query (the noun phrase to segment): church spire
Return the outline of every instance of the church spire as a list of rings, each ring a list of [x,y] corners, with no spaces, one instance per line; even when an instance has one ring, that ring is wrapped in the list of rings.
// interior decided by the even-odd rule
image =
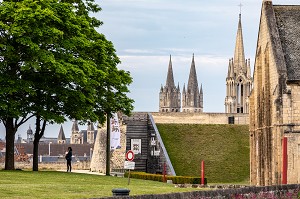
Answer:
[[[226,80],[226,86],[225,109],[225,113],[249,113],[249,101],[248,99],[251,92],[252,86],[252,81],[250,67],[250,60],[245,59],[243,39],[242,29],[241,16],[241,10],[240,10],[238,26],[234,55],[233,59],[229,60],[228,72]]]
[[[179,84],[179,82],[177,88],[175,85],[173,74],[172,64],[171,55],[170,56],[168,70],[167,74],[166,85],[163,87],[161,87],[159,95],[159,111],[162,112],[179,112],[181,107],[181,102],[180,104],[181,96]]]
[[[198,87],[197,76],[195,66],[194,57],[194,53],[193,55],[190,71],[188,82],[187,88],[187,92],[192,93],[196,93],[198,91]]]
[[[166,87],[170,88],[168,89],[172,89],[176,86],[175,85],[173,74],[172,63],[171,58],[171,54],[170,56],[169,65],[168,70],[166,83]]]
[[[241,18],[241,14],[240,12],[239,17],[238,28],[236,38],[236,42],[234,56],[234,61],[235,67],[234,69],[236,73],[239,73],[240,69],[241,70],[245,72],[245,58],[244,51],[243,38],[242,29]]]
[[[58,136],[58,142],[61,141],[62,141],[66,140],[64,132],[62,125],[61,124],[60,130]]]

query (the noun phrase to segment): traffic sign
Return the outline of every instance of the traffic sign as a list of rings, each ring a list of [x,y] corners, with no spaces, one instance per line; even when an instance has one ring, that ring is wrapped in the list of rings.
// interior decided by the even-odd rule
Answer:
[[[129,161],[125,161],[124,164],[124,169],[127,169],[134,170],[135,164],[135,162]]]
[[[127,150],[126,157],[127,162],[128,161],[132,161],[134,159],[134,155],[133,151],[129,150],[128,152]]]

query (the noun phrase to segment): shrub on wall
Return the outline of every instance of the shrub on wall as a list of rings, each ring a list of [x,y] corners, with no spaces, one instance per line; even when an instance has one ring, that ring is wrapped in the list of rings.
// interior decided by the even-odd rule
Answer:
[[[171,181],[175,184],[201,184],[201,178],[199,177],[181,176],[166,176],[166,180],[173,180]],[[132,178],[148,180],[158,181],[163,182],[163,175],[159,174],[151,174],[143,172],[130,172],[130,177]],[[207,184],[207,178],[204,178],[204,184]],[[124,175],[124,177],[128,177],[128,173],[127,171]]]

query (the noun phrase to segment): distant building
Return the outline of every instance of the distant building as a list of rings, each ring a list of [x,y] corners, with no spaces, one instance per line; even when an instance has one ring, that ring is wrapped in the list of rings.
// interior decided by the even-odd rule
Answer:
[[[79,130],[78,123],[76,120],[73,123],[71,131],[71,136],[70,138],[66,138],[63,128],[62,124],[58,133],[58,137],[57,138],[53,137],[48,137],[42,136],[41,140],[40,138],[40,143],[48,143],[55,144],[53,143],[62,144],[94,144],[97,133],[97,130],[95,130],[93,123],[89,123],[87,127],[87,130]],[[34,138],[34,134],[30,126],[29,125],[29,129],[27,131],[27,138],[26,140],[22,140],[22,139],[19,135],[17,141],[17,143],[29,143],[33,142]]]
[[[166,84],[164,87],[162,85],[161,87],[159,95],[159,112],[180,112],[181,104],[181,95],[179,85],[179,83],[177,87],[175,85],[173,74],[172,63],[171,58],[171,54],[170,57],[168,70]]]
[[[94,127],[93,123],[90,122],[88,125],[88,126],[87,130],[82,130],[80,131],[78,126],[78,122],[76,120],[73,122],[71,135],[70,140],[70,144],[94,144],[95,139],[97,134],[97,130],[94,129]]]
[[[184,85],[182,93],[182,112],[192,112],[190,113],[197,112],[203,112],[203,94],[202,85],[201,83],[200,92],[199,90],[197,77],[196,70],[195,66],[194,55],[193,56],[190,71],[187,88],[185,90],[185,85]]]
[[[58,137],[57,142],[59,144],[66,144],[66,140],[64,132],[62,125],[61,126]]]
[[[79,130],[78,123],[76,120],[73,123],[71,132],[70,143],[73,144],[83,144],[83,137]]]
[[[202,84],[200,90],[199,89],[194,58],[194,54],[193,56],[190,71],[187,87],[184,85],[182,93],[182,99],[179,84],[176,88],[174,81],[172,63],[170,55],[170,59],[169,64],[167,75],[166,85],[161,87],[159,95],[159,112],[181,112],[181,106],[182,108],[182,112],[203,112],[203,95]]]
[[[29,126],[29,129],[27,131],[27,143],[33,142],[34,138],[34,136],[33,132],[31,128],[31,126]]]
[[[93,144],[95,142],[95,138],[97,133],[97,131],[95,131],[93,123],[90,122],[88,126],[87,133],[87,138],[86,142],[89,144]]]
[[[226,81],[226,87],[225,110],[226,113],[249,113],[249,97],[252,87],[252,83],[253,81],[251,76],[250,63],[250,59],[245,59],[244,50],[241,19],[241,14],[239,14],[238,31],[237,29],[236,43],[234,55],[234,58],[229,60],[228,71]]]

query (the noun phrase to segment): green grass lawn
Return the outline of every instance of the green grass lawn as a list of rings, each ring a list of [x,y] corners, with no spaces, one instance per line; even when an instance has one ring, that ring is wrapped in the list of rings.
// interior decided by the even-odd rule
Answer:
[[[200,176],[200,164],[203,159],[205,163],[205,170],[208,183],[234,183],[245,184],[249,183],[249,152],[249,136],[248,125],[219,125],[187,124],[157,124],[158,129],[165,145],[174,168],[177,175],[190,176]]]
[[[112,196],[112,189],[117,188],[125,188],[130,189],[130,195],[156,194],[163,193],[184,192],[182,191],[200,190],[193,188],[176,188],[174,185],[160,182],[134,179],[130,179],[130,185],[128,185],[128,179],[124,178],[109,176],[105,176],[86,174],[49,171],[41,171],[37,172],[27,171],[10,171],[0,170],[0,199],[11,198],[23,198],[21,199],[44,198],[95,198]]]

